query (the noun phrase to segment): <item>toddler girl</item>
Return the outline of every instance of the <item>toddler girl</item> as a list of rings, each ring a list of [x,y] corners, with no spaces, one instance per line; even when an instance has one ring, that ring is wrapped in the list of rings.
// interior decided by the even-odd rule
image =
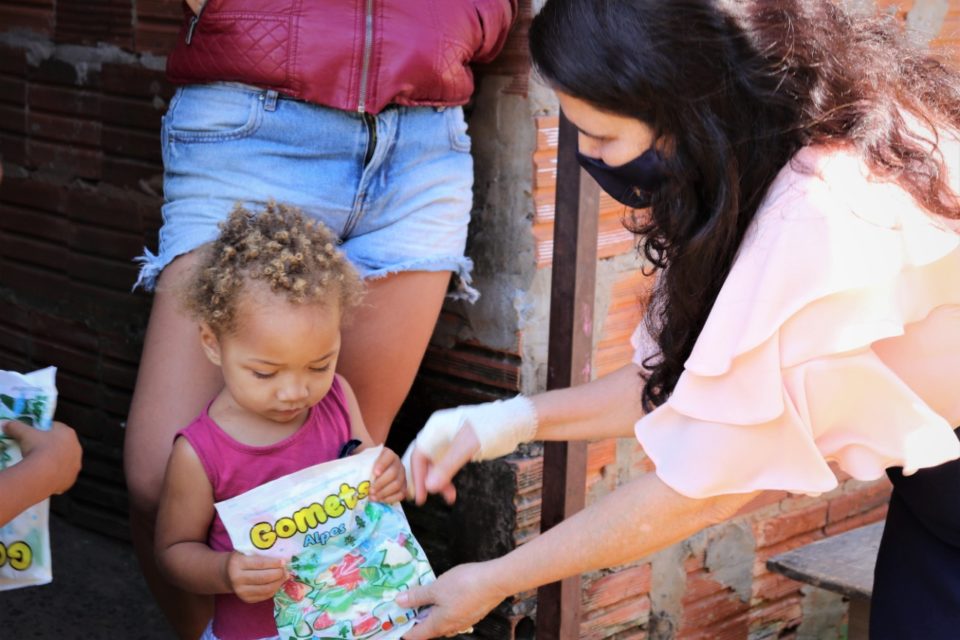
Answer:
[[[209,246],[184,296],[185,306],[198,321],[201,346],[209,359],[222,370],[224,387],[192,423],[177,433],[167,468],[157,524],[156,549],[160,569],[178,586],[196,594],[216,594],[214,618],[202,637],[235,640],[276,637],[272,598],[288,577],[282,560],[235,552],[213,503],[234,497],[268,481],[337,457],[359,443],[359,449],[372,444],[349,384],[334,372],[340,345],[341,315],[359,301],[362,285],[355,271],[336,249],[336,240],[326,228],[289,207],[272,204],[256,216],[238,206],[223,224],[219,238]],[[404,475],[397,454],[385,449],[376,463],[370,499],[392,503],[404,496]]]

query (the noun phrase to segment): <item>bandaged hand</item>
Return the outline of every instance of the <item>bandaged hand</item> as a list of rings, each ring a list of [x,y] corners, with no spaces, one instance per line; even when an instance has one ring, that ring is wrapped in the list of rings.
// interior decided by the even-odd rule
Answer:
[[[535,407],[530,399],[521,395],[510,399],[437,411],[432,415],[404,455],[403,461],[407,476],[408,497],[420,504],[426,499],[426,493],[442,493],[449,503],[456,497],[450,480],[463,465],[470,461],[488,460],[512,453],[521,443],[535,439],[538,422]]]

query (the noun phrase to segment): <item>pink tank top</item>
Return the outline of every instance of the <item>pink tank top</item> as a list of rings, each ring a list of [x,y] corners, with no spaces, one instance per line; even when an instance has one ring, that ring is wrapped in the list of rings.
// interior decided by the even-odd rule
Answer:
[[[212,485],[214,500],[218,502],[238,495],[267,482],[316,464],[336,459],[342,447],[351,437],[351,425],[347,403],[339,378],[335,378],[330,390],[320,402],[311,408],[305,422],[294,434],[275,444],[263,447],[249,446],[238,442],[221,429],[210,417],[207,409],[188,426],[177,433],[188,441],[196,452]],[[251,640],[276,636],[277,630],[273,615],[273,601],[269,600],[254,604],[245,603],[233,594],[217,594],[215,598],[213,633],[222,640]],[[216,551],[233,551],[233,546],[221,520],[217,514],[210,526],[208,545]]]

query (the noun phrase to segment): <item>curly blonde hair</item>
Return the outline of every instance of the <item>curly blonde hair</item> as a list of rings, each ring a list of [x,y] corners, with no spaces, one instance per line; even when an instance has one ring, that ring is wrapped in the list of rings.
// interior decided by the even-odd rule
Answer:
[[[331,231],[321,223],[307,217],[296,207],[270,202],[262,211],[254,213],[238,204],[220,227],[220,236],[204,249],[203,256],[182,296],[187,311],[198,320],[207,323],[218,336],[235,330],[238,324],[237,309],[241,294],[254,282],[267,286],[271,292],[281,295],[294,304],[329,304],[336,299],[342,313],[357,305],[363,293],[363,284],[354,268],[336,247],[337,239]]]

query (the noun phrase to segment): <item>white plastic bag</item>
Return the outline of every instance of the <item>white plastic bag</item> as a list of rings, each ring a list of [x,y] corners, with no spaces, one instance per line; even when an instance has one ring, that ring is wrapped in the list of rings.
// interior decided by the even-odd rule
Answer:
[[[274,597],[274,612],[279,635],[283,640],[304,638],[367,639],[385,640],[399,638],[414,625],[417,611],[401,609],[393,600],[400,591],[435,580],[434,574],[419,543],[414,539],[400,505],[387,505],[367,500],[373,468],[382,446],[348,457],[310,467],[270,482],[215,505],[237,551],[285,558],[293,577]]]
[[[49,498],[29,508],[0,529],[0,591],[35,585],[48,584],[52,579],[52,570],[48,521],[49,517]],[[55,380],[56,368],[50,367],[24,375],[9,371],[0,371],[0,420],[18,420],[41,430],[50,430],[57,399]],[[20,449],[15,440],[0,435],[0,471],[22,460]]]

